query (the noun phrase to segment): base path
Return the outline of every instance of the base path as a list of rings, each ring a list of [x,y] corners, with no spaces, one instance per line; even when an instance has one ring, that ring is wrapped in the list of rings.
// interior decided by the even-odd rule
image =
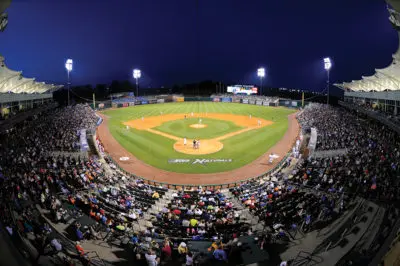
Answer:
[[[146,179],[152,181],[177,185],[201,185],[224,184],[237,182],[259,176],[276,166],[286,155],[291,149],[299,134],[300,128],[295,113],[288,116],[288,129],[282,138],[271,148],[264,154],[254,161],[240,168],[224,172],[207,174],[192,174],[171,172],[159,169],[149,165],[138,159],[118,143],[111,134],[108,127],[108,117],[100,113],[97,114],[103,118],[103,121],[97,129],[97,134],[104,146],[105,151],[126,171]],[[280,157],[271,164],[268,163],[271,152]],[[120,157],[129,157],[129,161],[119,161]],[[149,129],[147,127],[141,129]]]

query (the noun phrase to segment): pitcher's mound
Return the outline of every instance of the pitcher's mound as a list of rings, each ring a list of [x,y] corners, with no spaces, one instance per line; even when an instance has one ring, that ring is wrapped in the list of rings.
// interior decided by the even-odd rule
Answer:
[[[223,144],[219,141],[213,139],[207,140],[202,140],[201,139],[199,148],[195,149],[193,147],[193,140],[187,140],[187,144],[185,146],[183,143],[183,139],[178,141],[174,144],[174,149],[179,152],[187,154],[195,155],[199,155],[210,154],[215,153],[219,151],[223,148]]]
[[[191,125],[190,126],[190,127],[195,128],[204,128],[208,126],[204,124],[193,124]]]

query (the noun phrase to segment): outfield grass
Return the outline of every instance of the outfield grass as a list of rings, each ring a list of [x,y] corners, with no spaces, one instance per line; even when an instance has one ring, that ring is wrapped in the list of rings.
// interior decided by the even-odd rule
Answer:
[[[207,125],[207,127],[203,128],[194,128],[190,127],[190,125],[199,123],[199,118],[189,118],[186,119],[171,121],[163,123],[161,126],[154,128],[160,131],[183,138],[205,139],[209,139],[224,135],[231,132],[239,130],[243,128],[229,121],[220,120],[207,118],[202,118],[202,124]]]
[[[264,153],[283,137],[288,127],[288,115],[294,112],[294,110],[280,107],[270,107],[232,103],[196,102],[186,102],[182,103],[172,103],[137,106],[104,111],[109,118],[109,124],[110,132],[118,142],[139,159],[155,167],[169,171],[185,173],[212,173],[226,171],[238,168],[252,162]],[[219,113],[245,115],[250,115],[274,121],[272,125],[249,131],[223,140],[224,148],[219,152],[208,155],[189,155],[177,152],[173,148],[174,140],[150,132],[133,129],[127,130],[123,122],[150,116],[159,116],[161,112],[165,114],[176,113]],[[188,130],[181,122],[185,120],[176,120],[161,125],[162,131],[181,137],[192,132],[199,132],[204,129]],[[231,163],[187,164],[170,164],[169,159],[232,159]],[[218,127],[211,126],[208,130],[213,129],[209,137],[197,135],[198,138],[213,138],[212,134],[223,135]],[[235,131],[228,121],[223,121],[221,130],[227,132]],[[205,119],[204,118],[202,123],[206,124]],[[187,119],[187,123],[193,119]],[[192,138],[188,134],[186,138]],[[198,123],[197,119],[193,123]],[[234,127],[239,127],[233,124]]]

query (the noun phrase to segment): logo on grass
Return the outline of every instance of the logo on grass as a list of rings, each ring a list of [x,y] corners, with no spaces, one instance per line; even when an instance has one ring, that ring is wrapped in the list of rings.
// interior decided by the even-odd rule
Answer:
[[[184,164],[182,163],[189,164],[197,164],[204,165],[210,163],[229,163],[233,161],[232,159],[170,159],[169,158],[168,163],[175,164]]]

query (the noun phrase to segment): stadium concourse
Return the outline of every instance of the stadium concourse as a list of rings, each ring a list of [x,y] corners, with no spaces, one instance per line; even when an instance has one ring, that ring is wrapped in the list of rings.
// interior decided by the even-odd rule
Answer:
[[[305,142],[310,138],[310,128],[316,128],[318,136],[314,153],[308,157],[297,154],[305,148],[296,145],[289,160],[269,174],[227,189],[197,186],[176,189],[150,185],[142,180],[121,172],[105,153],[101,144],[93,134],[100,119],[87,104],[45,110],[31,119],[16,124],[1,136],[0,164],[2,208],[1,220],[14,245],[27,257],[47,265],[65,263],[107,265],[153,265],[157,260],[162,265],[179,265],[192,260],[198,265],[213,264],[243,265],[254,263],[278,265],[284,260],[290,265],[301,265],[308,260],[320,265],[348,265],[350,260],[355,265],[362,265],[387,251],[387,243],[393,239],[399,226],[397,203],[399,197],[398,180],[400,156],[398,134],[379,122],[345,109],[310,103],[297,117],[302,127]],[[82,153],[81,139],[75,132],[85,128],[88,135],[88,152]]]

